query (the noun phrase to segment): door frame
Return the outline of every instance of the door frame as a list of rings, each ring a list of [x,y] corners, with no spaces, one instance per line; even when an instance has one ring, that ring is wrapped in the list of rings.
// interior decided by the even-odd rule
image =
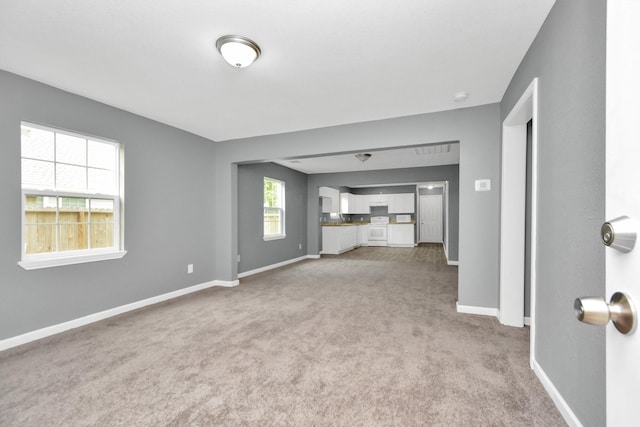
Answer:
[[[444,236],[443,247],[447,260],[449,259],[448,255],[449,239],[449,181],[430,181],[428,182],[424,182],[416,183],[416,223],[417,229],[416,234],[418,243],[420,242],[421,238],[419,223],[421,213],[420,202],[420,189],[425,188],[429,185],[439,186],[443,188],[443,215],[444,213],[443,228]]]
[[[421,231],[419,238],[419,243],[440,243],[445,244],[445,237],[446,231],[444,215],[445,215],[445,211],[444,204],[445,200],[444,193],[445,189],[442,185],[443,190],[443,194],[437,194],[419,195],[418,199],[419,209],[419,216],[418,221],[422,224],[422,217],[423,213],[422,206],[422,199],[428,197],[438,197],[440,200],[440,211],[441,233],[442,231],[441,241],[437,242],[425,242]]]
[[[527,123],[532,119],[531,158],[532,171],[531,186],[531,237],[530,246],[531,262],[530,281],[531,285],[530,312],[530,362],[533,367],[535,351],[536,299],[537,244],[538,154],[538,79],[534,78],[505,119],[502,128],[502,159],[500,241],[500,296],[499,319],[502,324],[519,327],[524,325],[525,234],[526,169]]]

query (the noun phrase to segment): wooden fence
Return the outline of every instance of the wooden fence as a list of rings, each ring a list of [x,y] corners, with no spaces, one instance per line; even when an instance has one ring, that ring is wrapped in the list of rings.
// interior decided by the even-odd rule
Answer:
[[[264,235],[268,235],[281,234],[280,213],[278,209],[278,212],[264,212]]]
[[[57,222],[55,209],[40,208],[38,209],[30,209],[25,212],[25,252],[29,254],[46,253],[58,251],[65,251],[111,247],[114,243],[114,220],[112,212],[91,212],[90,217],[88,210],[79,208],[60,209]]]

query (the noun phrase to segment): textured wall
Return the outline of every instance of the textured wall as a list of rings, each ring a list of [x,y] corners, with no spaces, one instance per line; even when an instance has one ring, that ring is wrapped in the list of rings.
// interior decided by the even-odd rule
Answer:
[[[605,267],[604,248],[599,240],[599,229],[604,220],[605,170],[605,67],[606,1],[558,0],[511,82],[501,105],[502,118],[506,116],[534,77],[539,77],[538,162],[538,206],[536,324],[536,359],[571,408],[585,426],[605,426],[605,356],[604,329],[585,326],[575,321],[572,305],[574,299],[580,295],[605,295]]]

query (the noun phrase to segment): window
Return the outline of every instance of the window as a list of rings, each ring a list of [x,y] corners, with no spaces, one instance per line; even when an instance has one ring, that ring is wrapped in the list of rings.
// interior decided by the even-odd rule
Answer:
[[[285,183],[275,179],[264,177],[264,210],[263,214],[264,230],[264,240],[269,240],[285,238]]]
[[[121,216],[121,181],[120,176],[121,146],[117,143],[23,122],[21,128],[22,236],[22,259],[19,264],[26,269],[32,269],[108,259],[120,258],[126,253],[121,250],[120,220]]]

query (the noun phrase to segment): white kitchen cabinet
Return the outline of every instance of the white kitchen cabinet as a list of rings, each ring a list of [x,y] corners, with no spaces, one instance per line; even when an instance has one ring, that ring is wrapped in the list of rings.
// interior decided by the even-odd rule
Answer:
[[[322,213],[340,213],[340,195],[339,190],[328,187],[319,187],[319,196],[322,200]]]
[[[353,249],[357,246],[358,235],[357,234],[357,226],[353,225],[347,226],[322,226],[322,254],[332,254],[337,255]]]
[[[415,213],[415,195],[411,193],[403,193],[401,194],[390,194],[388,198],[388,214],[398,214]]]
[[[405,247],[413,247],[415,240],[414,236],[415,224],[389,224],[387,227],[387,242],[388,246]]]
[[[368,198],[369,206],[387,206],[388,204],[388,195],[386,194],[370,194],[372,195],[368,195]]]
[[[357,230],[358,238],[358,246],[368,246],[368,225],[361,225],[357,226],[358,232]]]
[[[352,214],[356,213],[356,195],[349,193],[340,193],[340,213],[345,214]]]
[[[355,211],[351,213],[358,214],[370,214],[369,197],[368,195],[355,195]]]

